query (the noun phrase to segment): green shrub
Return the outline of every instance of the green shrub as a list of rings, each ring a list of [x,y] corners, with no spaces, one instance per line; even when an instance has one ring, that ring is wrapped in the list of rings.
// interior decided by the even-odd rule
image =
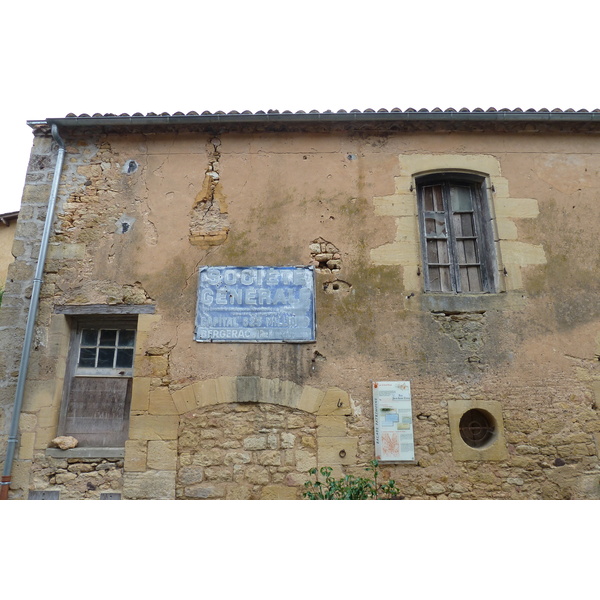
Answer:
[[[305,482],[303,496],[311,500],[356,500],[379,499],[401,499],[395,481],[390,479],[388,482],[380,484],[378,480],[379,473],[377,460],[372,460],[366,470],[371,473],[371,477],[356,477],[352,475],[347,475],[338,479],[331,477],[332,467],[313,468],[308,472],[316,479]],[[325,480],[319,481],[319,473]]]

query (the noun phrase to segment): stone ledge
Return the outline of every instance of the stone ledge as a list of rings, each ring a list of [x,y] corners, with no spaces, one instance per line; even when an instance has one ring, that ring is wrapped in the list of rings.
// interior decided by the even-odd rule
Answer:
[[[101,448],[87,447],[85,448],[76,448],[65,450],[61,450],[57,448],[47,448],[44,455],[56,458],[124,458],[125,454],[125,448]]]
[[[505,309],[508,302],[508,297],[506,293],[485,293],[474,295],[431,292],[425,292],[420,297],[421,310],[433,312],[484,312],[488,310],[501,310]]]

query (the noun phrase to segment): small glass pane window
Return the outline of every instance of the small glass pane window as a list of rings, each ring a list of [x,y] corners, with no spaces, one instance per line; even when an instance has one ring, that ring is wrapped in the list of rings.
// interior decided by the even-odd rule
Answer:
[[[99,348],[98,357],[98,362],[97,366],[100,368],[113,368],[114,362],[115,348]]]
[[[100,346],[115,346],[116,342],[117,330],[100,330]]]
[[[130,347],[134,345],[135,333],[133,330],[119,330],[119,346],[123,346]]]
[[[92,367],[92,368],[96,366],[96,358],[97,348],[86,348],[82,347],[80,350],[79,361],[78,365],[81,367]]]
[[[133,365],[133,349],[118,349],[117,354],[115,367],[120,368],[131,368]]]
[[[467,212],[473,210],[471,192],[470,188],[459,186],[451,186],[449,192],[450,190],[451,207],[453,212]]]
[[[82,331],[81,346],[96,346],[98,339],[98,330],[94,329],[85,329]]]
[[[81,333],[78,368],[90,369],[130,369],[133,365],[135,330],[118,329],[83,329]]]

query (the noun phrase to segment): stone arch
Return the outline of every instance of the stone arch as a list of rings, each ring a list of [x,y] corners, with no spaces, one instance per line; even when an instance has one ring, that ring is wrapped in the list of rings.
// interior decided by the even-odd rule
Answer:
[[[178,413],[183,414],[191,410],[224,403],[269,403],[297,409],[321,416],[344,416],[352,414],[349,394],[338,387],[331,387],[325,391],[309,386],[303,386],[290,381],[249,376],[231,377],[224,376],[214,379],[200,381],[173,392],[172,398]]]
[[[346,417],[352,413],[349,395],[335,386],[325,391],[287,381],[257,377],[220,377],[215,379],[197,382],[173,393],[173,400],[179,414],[178,453],[176,472],[176,498],[232,498],[236,499],[267,498],[289,499],[300,498],[310,467],[332,466],[339,471],[343,465],[355,465],[358,439],[347,436]]]
[[[301,468],[297,468],[298,480],[264,484],[258,493],[254,488],[252,497],[271,498],[301,497],[302,481],[308,480],[308,469],[313,466],[332,466],[335,476],[341,476],[344,465],[353,466],[357,463],[358,438],[348,436],[347,417],[353,413],[349,394],[336,386],[323,390],[310,386],[303,386],[289,381],[256,377],[223,377],[197,382],[171,392],[167,387],[151,388],[151,379],[147,377],[136,377],[133,384],[129,439],[126,443],[123,492],[125,498],[134,498],[216,497],[235,498],[237,491],[238,479],[233,479],[227,487],[227,493],[216,496],[203,488],[209,487],[194,483],[196,496],[180,494],[182,468],[195,465],[183,465],[180,456],[180,438],[185,428],[185,422],[213,411],[223,413],[216,419],[225,422],[231,412],[256,414],[280,411],[288,415],[280,431],[281,435],[289,427],[291,414],[310,416],[312,442],[312,463],[308,467],[307,453],[300,452],[296,457],[296,467],[300,456]],[[292,436],[280,436],[279,450],[288,445]],[[199,432],[198,440],[207,438],[207,432]],[[237,458],[230,454],[226,459],[235,462]],[[235,452],[235,443],[231,443],[229,450]],[[191,479],[194,475],[193,471],[185,471]]]

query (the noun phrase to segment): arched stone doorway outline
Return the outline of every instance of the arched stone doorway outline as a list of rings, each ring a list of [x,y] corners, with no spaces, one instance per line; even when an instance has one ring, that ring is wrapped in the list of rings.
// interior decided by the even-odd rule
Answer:
[[[193,383],[181,394],[174,393],[174,400],[181,415],[194,415],[196,411],[205,413],[205,409],[234,403],[250,405],[268,404],[302,411],[314,416],[316,423],[314,439],[316,443],[316,466],[331,466],[340,468],[344,464],[355,464],[358,442],[357,438],[350,438],[347,434],[346,417],[353,414],[349,394],[336,386],[325,391],[309,386],[303,386],[290,381],[256,377],[225,377]],[[299,488],[280,485],[264,485],[261,498],[293,498],[299,495]]]
[[[147,408],[132,416],[129,441],[126,443],[124,497],[139,497],[174,498],[177,461],[178,430],[182,415],[209,407],[234,403],[249,404],[266,403],[303,411],[314,415],[316,420],[317,467],[330,466],[334,468],[334,475],[341,474],[342,466],[357,465],[358,438],[348,436],[347,417],[353,414],[351,399],[348,393],[337,387],[330,387],[325,390],[284,380],[247,376],[232,377],[225,376],[196,382],[172,392],[163,387],[152,391],[147,388],[137,400],[138,406]]]

